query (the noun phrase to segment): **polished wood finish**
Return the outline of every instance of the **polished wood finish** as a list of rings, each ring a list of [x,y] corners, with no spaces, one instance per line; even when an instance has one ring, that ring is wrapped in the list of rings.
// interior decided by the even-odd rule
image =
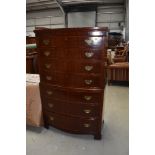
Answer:
[[[34,57],[32,56],[26,56],[26,73],[34,73],[33,62]]]
[[[45,127],[49,128],[50,125],[62,130],[73,133],[82,134],[93,134],[95,139],[101,139],[102,115],[103,101],[105,81],[105,66],[106,50],[108,46],[107,41],[108,28],[100,28],[94,27],[96,28],[75,28],[53,29],[38,29],[34,31],[36,35],[38,57],[39,59],[40,87],[41,98],[42,102]]]
[[[39,70],[38,72],[38,55],[35,51],[34,53],[27,53],[26,58],[26,73],[33,74],[38,74]]]
[[[109,48],[113,49],[117,48],[115,47],[118,46],[122,41],[122,34],[118,33],[113,32],[115,33],[112,32],[110,34],[109,32],[108,42]]]
[[[118,62],[120,63],[115,63],[111,65],[108,66],[107,70],[108,74],[107,78],[108,80],[108,84],[111,84],[113,82],[129,82],[129,63],[127,62]]]
[[[36,43],[36,39],[37,38],[33,37],[26,36],[26,44],[32,44]]]

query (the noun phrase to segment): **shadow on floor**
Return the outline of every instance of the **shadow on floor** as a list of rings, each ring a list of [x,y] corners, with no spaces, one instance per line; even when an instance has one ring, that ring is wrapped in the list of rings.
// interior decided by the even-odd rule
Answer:
[[[120,86],[129,87],[129,82],[123,81],[109,81],[108,84],[109,86],[113,85],[111,86]]]
[[[41,133],[43,131],[43,127],[37,127],[26,125],[26,130],[28,130],[33,131],[37,133]]]

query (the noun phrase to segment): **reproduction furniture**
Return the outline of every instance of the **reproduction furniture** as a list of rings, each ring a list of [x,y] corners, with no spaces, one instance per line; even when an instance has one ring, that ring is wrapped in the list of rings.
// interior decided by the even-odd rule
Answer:
[[[128,58],[129,48],[129,44],[124,45],[126,46],[120,48],[120,46],[117,50],[113,59],[109,65],[108,64],[107,71],[107,76],[108,84],[110,84],[114,82],[124,82],[128,83],[129,81],[129,65]]]
[[[120,33],[114,32],[110,32],[108,38],[108,44],[110,49],[115,49],[117,45],[119,45],[121,43],[122,39],[122,34]]]
[[[26,36],[26,44],[32,44],[36,43],[36,38],[34,37]]]
[[[26,73],[33,74],[38,74],[38,53],[36,51],[36,44],[26,44]]]
[[[108,85],[112,83],[113,82],[123,82],[121,81],[125,82],[129,82],[129,63],[127,62],[116,62],[118,63],[114,63],[108,66],[107,69],[107,75]]]
[[[39,63],[40,85],[41,98],[42,102],[43,110],[44,126],[48,128],[52,126],[57,128],[71,133],[86,134],[93,134],[95,139],[101,139],[101,130],[103,119],[102,120],[103,110],[104,91],[105,83],[105,69],[104,64],[106,57],[106,50],[108,46],[108,41],[107,37],[108,33],[108,28],[101,28],[95,27],[93,28],[74,28],[52,29],[38,29],[34,30],[36,36],[38,57]]]
[[[129,59],[127,58],[128,56],[129,48],[129,44],[124,45],[126,46],[119,48],[121,47],[117,48],[114,59],[112,60],[115,62],[125,62]]]
[[[33,64],[34,56],[26,56],[26,73],[33,74],[34,73],[34,69]]]

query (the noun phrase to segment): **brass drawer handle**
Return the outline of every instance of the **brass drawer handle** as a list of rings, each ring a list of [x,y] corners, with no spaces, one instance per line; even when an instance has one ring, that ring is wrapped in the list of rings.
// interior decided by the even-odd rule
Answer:
[[[54,105],[52,103],[48,103],[48,106],[51,108],[53,108]]]
[[[89,101],[90,100],[92,99],[92,96],[84,96],[85,100]]]
[[[84,113],[88,114],[92,112],[91,111],[90,109],[86,109],[85,108]]]
[[[48,80],[52,80],[52,77],[50,76],[46,76],[47,81]]]
[[[53,121],[54,119],[54,117],[52,116],[50,116],[50,120]]]
[[[43,42],[46,46],[47,45],[49,44],[49,40],[43,40]]]
[[[92,58],[94,54],[93,52],[85,52],[85,56],[88,58]]]
[[[44,54],[44,55],[48,57],[50,54],[50,52],[49,51],[45,51]]]
[[[84,124],[83,124],[85,128],[91,127],[90,126],[90,124],[86,123]]]
[[[86,72],[87,71],[91,71],[93,68],[93,66],[88,66],[90,65],[86,66],[85,67]]]
[[[103,39],[100,37],[90,37],[90,38],[85,40],[86,43],[91,46],[91,45],[95,45],[99,44],[99,42]]]
[[[85,80],[85,84],[89,85],[92,84],[93,80]]]
[[[47,91],[48,96],[49,95],[52,95],[54,93],[51,91]]]
[[[90,37],[89,39],[85,39],[85,41],[88,45],[92,45],[93,43],[93,41]]]
[[[95,120],[95,118],[94,117],[90,117],[90,120]]]
[[[51,66],[51,64],[45,64],[45,66],[48,70]]]

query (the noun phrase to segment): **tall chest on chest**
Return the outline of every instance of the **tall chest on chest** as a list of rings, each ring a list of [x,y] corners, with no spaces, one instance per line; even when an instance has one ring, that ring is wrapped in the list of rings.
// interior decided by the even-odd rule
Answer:
[[[35,30],[37,42],[37,49],[39,56],[40,89],[43,109],[44,120],[46,129],[50,125],[59,129],[73,133],[86,134],[93,134],[95,139],[100,139],[101,137],[102,118],[103,110],[103,101],[105,81],[104,76],[105,69],[104,64],[104,58],[106,57],[107,39],[107,28],[68,28],[66,29],[49,29]]]

